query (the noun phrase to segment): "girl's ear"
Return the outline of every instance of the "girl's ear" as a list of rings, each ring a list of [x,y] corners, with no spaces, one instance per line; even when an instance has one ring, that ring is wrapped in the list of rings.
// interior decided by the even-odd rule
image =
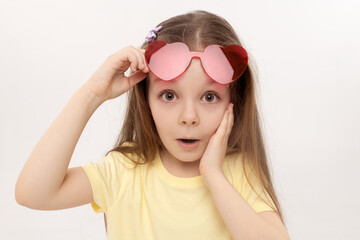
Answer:
[[[234,70],[234,72],[232,80],[234,81],[240,77],[244,72],[247,67],[248,61],[248,57],[247,53],[245,49],[238,45],[229,45],[231,46],[221,47],[221,48],[228,60]]]

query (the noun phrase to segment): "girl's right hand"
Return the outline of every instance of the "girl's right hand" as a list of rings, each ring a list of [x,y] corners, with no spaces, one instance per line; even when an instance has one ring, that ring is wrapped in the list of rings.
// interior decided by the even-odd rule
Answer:
[[[149,71],[148,67],[146,66],[145,55],[145,49],[139,49],[132,46],[128,46],[109,56],[105,61],[93,74],[90,78],[84,85],[86,85],[92,93],[104,101],[120,96],[146,77]],[[133,74],[128,77],[127,78],[124,74],[128,69],[130,66]],[[138,68],[140,71],[135,72]]]

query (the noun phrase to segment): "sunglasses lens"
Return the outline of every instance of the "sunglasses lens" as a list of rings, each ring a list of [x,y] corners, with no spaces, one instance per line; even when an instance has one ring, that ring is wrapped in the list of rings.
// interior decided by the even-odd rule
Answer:
[[[234,71],[222,50],[221,50],[220,46],[216,45],[210,45],[205,49],[203,57],[204,68],[208,75],[217,82],[221,84],[226,84],[231,82],[233,77]]]
[[[238,79],[245,71],[247,67],[248,63],[248,56],[246,50],[242,47],[238,45],[231,45],[226,47],[222,47],[221,49],[224,53],[225,54],[228,61],[231,65],[234,70],[234,75],[233,73],[232,80],[234,81]]]
[[[187,53],[189,52],[187,46],[182,43],[170,43],[172,44],[167,44],[152,54],[148,65],[152,72],[159,78],[166,81],[171,80],[179,75],[184,72],[186,68],[189,63],[189,57]]]

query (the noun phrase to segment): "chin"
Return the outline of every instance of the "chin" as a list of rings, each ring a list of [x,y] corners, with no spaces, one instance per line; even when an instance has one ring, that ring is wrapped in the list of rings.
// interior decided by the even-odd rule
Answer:
[[[183,158],[185,157],[181,158],[177,158],[179,161],[188,163],[193,162],[199,161],[201,159],[201,155],[200,157],[188,158]]]
[[[204,152],[205,151],[200,148],[196,150],[188,151],[181,149],[181,147],[177,147],[175,150],[175,152],[170,152],[170,154],[180,161],[185,162],[194,162],[200,160]]]

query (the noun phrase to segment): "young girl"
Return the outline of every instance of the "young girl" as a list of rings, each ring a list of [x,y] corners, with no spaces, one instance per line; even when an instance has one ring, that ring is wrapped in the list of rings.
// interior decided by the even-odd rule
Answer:
[[[41,138],[23,168],[16,185],[16,199],[18,203],[29,208],[45,210],[65,209],[90,203],[96,213],[104,212],[108,239],[271,239],[284,240],[289,238],[283,219],[282,212],[271,181],[255,98],[255,77],[253,67],[233,28],[225,19],[205,11],[195,11],[190,13],[173,17],[161,23],[150,32],[140,49],[130,46],[123,48],[106,59],[85,84],[76,91],[60,114]],[[129,91],[128,105],[124,123],[115,147],[96,163],[90,162],[80,167],[68,168],[76,144],[87,122],[94,112],[103,102],[117,97]],[[134,73],[127,77],[123,73],[130,67]]]

